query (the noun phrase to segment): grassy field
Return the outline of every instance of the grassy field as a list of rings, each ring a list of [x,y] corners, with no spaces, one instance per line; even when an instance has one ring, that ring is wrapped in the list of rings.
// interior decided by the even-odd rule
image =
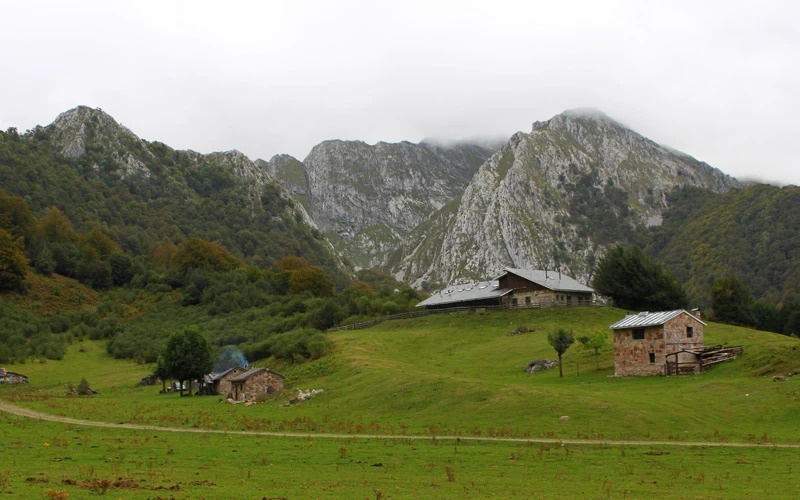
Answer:
[[[196,435],[79,427],[4,416],[0,422],[0,434],[4,442],[3,463],[0,467],[0,498],[68,498],[94,498],[102,494],[115,498],[585,498],[796,498],[800,493],[800,453],[795,449],[746,449],[656,446],[590,446],[488,442],[289,438],[254,437],[230,435]]]
[[[158,394],[159,387],[134,386],[153,367],[108,359],[100,343],[74,344],[63,360],[6,367],[32,377],[30,386],[0,388],[0,397],[15,404],[50,413],[91,420],[216,429],[316,433],[427,435],[430,441],[253,437],[232,435],[202,435],[87,428],[1,416],[6,458],[13,458],[15,466],[0,471],[0,488],[22,497],[32,492],[64,491],[74,498],[99,492],[92,481],[128,479],[138,485],[114,491],[115,497],[227,498],[234,487],[245,497],[349,497],[378,498],[547,497],[633,498],[679,496],[714,498],[797,497],[800,492],[796,471],[800,455],[798,449],[537,444],[433,439],[438,436],[629,440],[734,443],[798,443],[799,380],[775,384],[771,376],[800,369],[800,341],[794,338],[712,323],[706,329],[706,344],[744,345],[745,355],[699,376],[614,379],[610,344],[597,358],[573,345],[564,358],[564,379],[555,370],[531,375],[522,371],[532,359],[555,358],[545,333],[558,325],[573,328],[579,336],[605,330],[625,312],[609,308],[570,308],[431,316],[383,324],[368,330],[332,333],[336,351],[322,359],[300,365],[266,363],[288,377],[288,388],[320,388],[325,391],[301,405],[286,406],[292,390],[253,407],[220,403],[216,397],[186,397]],[[101,393],[92,397],[64,397],[67,381],[76,385],[83,376]],[[532,332],[509,335],[518,326],[527,326]]]

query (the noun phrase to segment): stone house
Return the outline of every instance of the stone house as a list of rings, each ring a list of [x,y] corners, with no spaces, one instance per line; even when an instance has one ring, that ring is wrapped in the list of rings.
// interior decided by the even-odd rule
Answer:
[[[219,372],[213,372],[204,376],[202,385],[200,390],[201,394],[208,395],[226,395],[230,394],[232,389],[230,379],[246,371],[246,368],[239,366],[234,366]]]
[[[512,290],[510,294],[503,297],[503,302],[513,306],[527,306],[580,305],[592,303],[594,298],[594,290],[580,283],[575,279],[557,271],[506,268],[504,273],[498,279],[500,289]]]
[[[670,311],[658,312],[643,312],[633,315],[629,315],[609,327],[613,332],[613,347],[616,376],[664,375],[669,373],[667,364],[671,362],[676,374],[678,365],[684,373],[699,373],[703,370],[701,358],[704,350],[704,322],[682,309]]]
[[[416,306],[431,309],[438,309],[460,307],[508,306],[513,307],[547,307],[559,305],[588,305],[594,301],[594,290],[557,271],[506,268],[503,274],[497,279],[483,282],[451,285],[440,291],[435,293]]]
[[[234,401],[243,401],[254,400],[257,396],[276,393],[282,390],[284,386],[285,378],[283,375],[265,368],[255,368],[239,374],[232,377],[228,380],[231,385],[231,389],[229,393]]]

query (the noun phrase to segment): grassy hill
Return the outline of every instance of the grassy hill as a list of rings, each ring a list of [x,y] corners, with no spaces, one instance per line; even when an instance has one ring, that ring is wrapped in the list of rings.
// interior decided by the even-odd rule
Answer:
[[[321,388],[325,392],[300,406],[282,407],[291,393],[252,408],[217,404],[216,398],[179,398],[156,394],[152,387],[132,387],[151,367],[131,364],[129,380],[119,380],[120,367],[106,360],[98,344],[82,343],[85,352],[73,348],[62,361],[7,367],[30,375],[33,384],[25,391],[14,391],[6,396],[37,408],[56,409],[63,414],[93,419],[236,429],[244,427],[254,430],[283,430],[402,434],[629,439],[798,442],[794,416],[800,391],[794,383],[773,383],[770,376],[800,369],[800,342],[795,338],[713,323],[706,328],[706,344],[744,344],[745,354],[734,362],[721,365],[698,377],[614,378],[610,343],[597,359],[575,344],[564,356],[565,377],[559,380],[557,370],[532,375],[522,371],[531,360],[556,357],[546,340],[546,332],[558,326],[573,328],[578,335],[603,331],[626,312],[610,308],[569,308],[431,316],[412,320],[389,322],[367,330],[330,333],[335,351],[322,359],[297,365],[268,360],[270,367],[288,376],[288,387]],[[28,398],[62,391],[57,385],[69,381],[76,384],[84,376],[102,395],[90,399]],[[517,335],[508,334],[521,325],[533,331]],[[558,419],[566,415],[571,419],[565,423]],[[37,390],[38,385],[57,388]]]
[[[564,357],[565,377],[559,380],[557,370],[531,375],[522,370],[532,359],[556,357],[546,341],[546,332],[557,326],[571,327],[579,334],[603,331],[626,312],[610,308],[571,308],[429,316],[412,320],[388,322],[368,330],[331,333],[335,352],[318,360],[298,365],[267,363],[288,378],[287,387],[321,388],[325,391],[301,405],[284,406],[292,394],[284,394],[257,406],[223,404],[215,397],[190,397],[158,394],[159,387],[134,386],[152,367],[108,358],[101,342],[73,343],[62,361],[32,362],[7,368],[31,376],[29,387],[0,387],[0,399],[49,413],[109,422],[143,423],[174,427],[259,431],[268,430],[308,433],[307,439],[222,435],[184,436],[155,431],[97,429],[3,417],[0,432],[10,444],[3,455],[18,464],[12,472],[0,470],[0,488],[23,497],[60,490],[75,497],[101,491],[105,480],[125,498],[147,498],[172,487],[179,497],[225,498],[233,487],[244,496],[408,498],[517,497],[669,497],[690,495],[702,498],[773,496],[790,498],[800,490],[792,471],[800,466],[797,450],[769,448],[666,447],[654,441],[708,441],[719,443],[799,443],[795,422],[800,393],[795,378],[783,383],[772,382],[771,375],[800,368],[800,341],[794,338],[712,323],[706,329],[706,343],[743,344],[745,355],[699,376],[614,379],[610,344],[597,359],[573,345]],[[440,441],[433,437],[452,434],[468,437],[542,437],[653,441],[653,446],[562,445],[507,442]],[[429,441],[314,438],[318,433],[429,435]],[[63,397],[66,382],[76,384],[84,376],[100,394],[88,398]],[[515,336],[508,333],[523,324],[533,331]],[[786,487],[775,493],[776,482]]]

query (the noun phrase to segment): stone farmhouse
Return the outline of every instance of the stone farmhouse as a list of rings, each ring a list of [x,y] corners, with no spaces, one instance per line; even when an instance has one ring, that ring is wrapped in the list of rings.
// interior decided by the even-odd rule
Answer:
[[[265,368],[255,368],[236,375],[227,380],[231,383],[231,389],[229,394],[234,401],[250,401],[261,395],[273,394],[281,391],[284,387],[285,377],[278,373]]]
[[[704,331],[705,323],[685,310],[680,309],[671,311],[657,312],[643,312],[627,316],[609,327],[613,332],[613,348],[616,376],[665,375],[683,373],[699,373],[703,371],[704,343]]]
[[[416,306],[430,309],[437,309],[459,307],[477,307],[498,306],[521,307],[546,307],[566,305],[588,305],[594,302],[594,290],[557,271],[506,268],[503,274],[494,280],[474,283],[451,285],[435,293]]]

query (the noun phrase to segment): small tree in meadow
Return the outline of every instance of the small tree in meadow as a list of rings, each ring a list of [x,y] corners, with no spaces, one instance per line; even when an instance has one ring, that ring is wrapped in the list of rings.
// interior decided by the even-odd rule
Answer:
[[[556,351],[558,355],[559,365],[559,377],[563,379],[562,356],[575,341],[574,333],[573,330],[564,328],[559,328],[548,333],[548,341],[550,344]]]
[[[578,338],[579,341],[585,350],[590,352],[596,359],[597,368],[599,368],[599,362],[600,350],[604,348],[607,344],[607,334],[604,332],[598,332],[591,335],[585,335]]]

